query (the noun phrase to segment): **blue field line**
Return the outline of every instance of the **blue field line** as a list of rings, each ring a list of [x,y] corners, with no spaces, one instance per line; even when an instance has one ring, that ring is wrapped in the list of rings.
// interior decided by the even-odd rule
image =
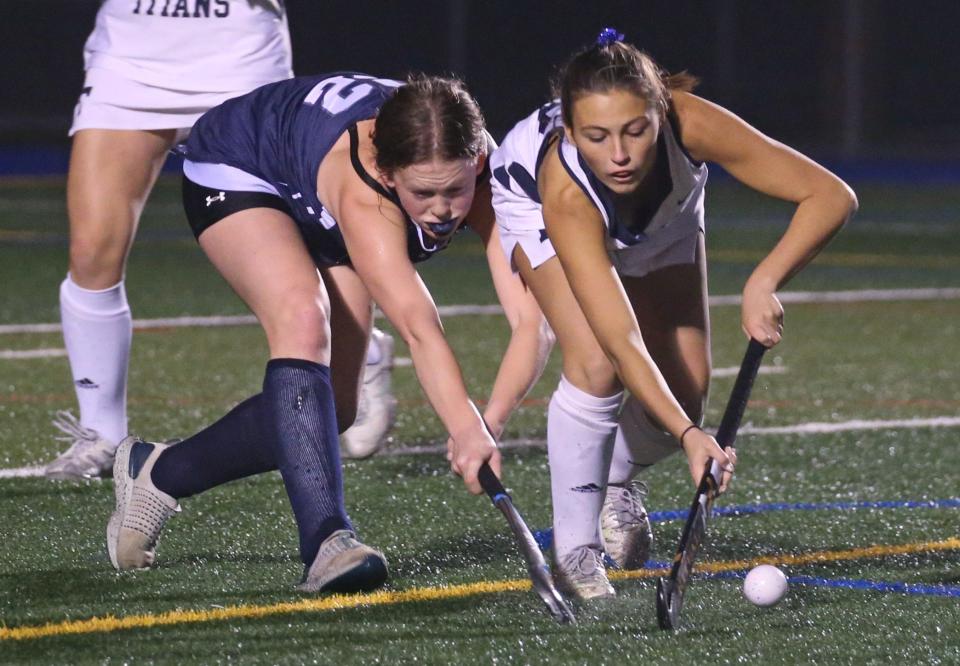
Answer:
[[[829,578],[799,575],[786,577],[790,585],[861,590],[912,595],[929,596],[960,597],[960,585],[929,584],[897,582],[877,581],[862,579],[836,578]],[[703,578],[742,579],[746,576],[745,572],[727,572],[715,574],[703,574]],[[644,566],[669,566],[668,562],[647,562]]]
[[[825,587],[866,590],[871,591],[890,592],[913,595],[960,597],[960,585],[938,585],[914,583],[874,581],[859,579],[831,579],[808,576],[792,576],[787,578],[790,584]]]
[[[916,501],[870,501],[848,502],[810,503],[771,503],[751,505],[738,505],[727,507],[714,507],[713,514],[720,516],[735,516],[780,511],[848,510],[867,509],[916,508],[960,508],[960,498],[949,498],[940,500]],[[649,519],[654,522],[682,519],[687,519],[688,510],[674,510],[670,511],[652,512]]]
[[[815,503],[772,503],[748,505],[737,505],[726,507],[714,507],[713,514],[717,516],[738,516],[780,511],[850,510],[867,509],[922,508],[960,508],[960,498],[946,498],[948,499],[917,501],[871,501]],[[649,514],[650,522],[663,522],[673,520],[686,520],[690,510],[679,510],[654,511]],[[547,550],[552,543],[552,528],[534,531],[534,537],[542,550]]]

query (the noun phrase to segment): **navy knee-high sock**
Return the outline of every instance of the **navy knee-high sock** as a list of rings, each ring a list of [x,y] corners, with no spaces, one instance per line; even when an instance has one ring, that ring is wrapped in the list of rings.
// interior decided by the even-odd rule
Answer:
[[[270,442],[272,437],[268,425],[263,394],[257,394],[238,405],[214,424],[164,451],[159,457],[153,468],[151,478],[159,489],[177,499],[188,497],[233,480],[278,469]]]
[[[336,530],[352,528],[344,506],[343,487],[335,406],[329,367],[302,359],[273,359],[268,362],[263,387],[263,399],[265,403],[266,422],[273,435],[270,440],[277,465],[281,472],[299,530],[301,560],[308,565],[313,561],[323,540]]]

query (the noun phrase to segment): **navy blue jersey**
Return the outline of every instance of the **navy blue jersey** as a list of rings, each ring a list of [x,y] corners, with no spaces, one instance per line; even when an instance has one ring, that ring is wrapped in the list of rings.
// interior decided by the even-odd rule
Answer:
[[[402,82],[346,72],[325,75],[295,78],[267,85],[215,107],[200,118],[180,152],[192,162],[225,164],[242,170],[271,184],[288,205],[315,260],[321,265],[350,264],[349,257],[338,224],[316,195],[316,179],[320,163],[343,133],[354,128],[357,122],[375,117],[380,108]],[[438,245],[407,217],[409,254],[412,261],[422,261],[444,246]],[[364,181],[402,209],[394,192],[386,188],[364,171],[357,157],[357,132],[351,131],[351,148],[354,167]]]

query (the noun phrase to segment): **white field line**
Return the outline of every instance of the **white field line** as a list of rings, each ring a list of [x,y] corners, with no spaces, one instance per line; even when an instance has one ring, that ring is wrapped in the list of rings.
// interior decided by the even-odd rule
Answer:
[[[739,366],[729,366],[731,367],[714,368],[711,373],[713,377],[735,377],[739,371]],[[787,366],[762,366],[759,370],[759,374],[766,375],[775,375],[786,374],[788,370]],[[394,359],[394,367],[400,368],[413,367],[412,359],[407,357],[398,357]]]
[[[30,467],[25,467],[5,469],[0,469],[0,479],[19,478],[29,478],[44,477],[43,473],[44,467],[40,466],[28,466]]]
[[[793,292],[783,292],[777,295],[783,303],[847,303],[885,301],[939,300],[960,300],[960,288],[920,288],[912,289]],[[207,327],[251,325],[256,323],[256,318],[251,315],[232,316],[193,316],[151,319],[135,319],[133,325],[135,330],[182,327]],[[503,313],[500,305],[453,305],[438,307],[439,315],[449,317],[471,315],[495,315]],[[45,333],[55,333],[61,330],[59,322],[38,324],[16,324],[0,325],[0,334]],[[741,295],[715,295],[709,298],[710,306],[716,307],[740,305]]]
[[[857,420],[834,423],[806,423],[787,426],[771,427],[754,427],[746,425],[739,429],[740,435],[770,435],[793,434],[804,435],[851,431],[871,431],[889,429],[941,428],[960,427],[960,417],[944,417],[892,420],[879,420],[875,421]],[[402,447],[389,447],[377,455],[396,456],[415,454],[437,454],[446,452],[446,445],[430,445],[428,446]],[[541,439],[523,439],[500,442],[500,449],[545,448],[546,442]]]
[[[67,356],[67,350],[62,348],[39,348],[41,349],[18,350],[0,350],[0,360],[16,360],[46,358],[63,357]],[[712,371],[712,377],[727,377],[736,376],[739,370],[739,366],[716,368]],[[786,366],[760,367],[759,373],[767,375],[778,374],[784,374],[788,371]],[[412,367],[412,359],[407,357],[396,357],[394,361],[394,366],[399,368]]]
[[[257,323],[256,318],[252,315],[240,315],[236,316],[189,316],[170,318],[144,319],[133,319],[133,327],[137,330],[143,330],[160,328],[199,327],[215,327],[249,325]],[[43,333],[57,333],[61,331],[61,323],[45,323],[41,324],[17,324],[0,326],[0,334]]]
[[[943,428],[960,427],[960,417],[944,417],[892,420],[878,420],[874,421],[858,420],[835,423],[807,423],[788,426],[768,427],[753,427],[748,425],[740,428],[739,434],[768,435],[797,434],[804,435],[851,431],[871,431],[889,429]],[[377,455],[392,457],[397,456],[423,454],[441,454],[446,452],[446,445],[427,445],[423,446],[405,446],[389,447]],[[0,469],[0,479],[39,477],[43,477],[43,467],[31,466],[22,468]],[[501,442],[500,449],[545,448],[545,441],[541,439],[520,439]]]
[[[925,300],[951,300],[960,299],[960,288],[918,288],[914,289],[897,289],[883,290],[877,289],[842,291],[788,292],[782,292],[777,295],[781,302],[793,304],[840,303],[874,302]],[[732,306],[741,304],[741,295],[732,295],[714,296],[709,299],[710,306]]]
[[[760,427],[743,426],[739,429],[739,433],[763,435],[772,434],[817,434],[856,431],[869,431],[889,429],[913,428],[939,428],[960,426],[960,417],[956,416],[943,417],[870,421],[862,420],[855,420],[835,423],[827,422],[814,422],[790,426]]]
[[[740,370],[740,366],[729,366],[731,367],[713,368],[711,374],[712,377],[735,377]],[[761,366],[757,373],[761,375],[778,375],[785,374],[789,371],[787,366]]]
[[[19,350],[0,350],[0,360],[15,360],[44,358],[60,357],[67,356],[67,349],[58,348],[43,348],[39,349]]]

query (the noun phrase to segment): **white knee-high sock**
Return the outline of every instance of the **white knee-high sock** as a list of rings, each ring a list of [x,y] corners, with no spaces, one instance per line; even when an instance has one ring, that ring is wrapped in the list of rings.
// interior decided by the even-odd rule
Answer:
[[[132,317],[127,301],[123,282],[103,290],[88,290],[77,285],[68,274],[60,289],[61,318],[64,336],[79,406],[81,425],[94,429],[105,439],[117,444],[127,434],[126,389],[132,332]]]
[[[620,414],[608,480],[609,484],[625,484],[631,480],[640,472],[667,457],[682,450],[680,446],[673,436],[651,423],[641,403],[634,396],[628,397]]]
[[[602,547],[599,529],[599,515],[604,497],[614,434],[617,426],[616,418],[622,397],[622,392],[610,397],[594,397],[574,387],[565,377],[561,377],[559,385],[550,402],[548,413],[548,455],[553,503],[554,551],[558,557],[580,546]]]

